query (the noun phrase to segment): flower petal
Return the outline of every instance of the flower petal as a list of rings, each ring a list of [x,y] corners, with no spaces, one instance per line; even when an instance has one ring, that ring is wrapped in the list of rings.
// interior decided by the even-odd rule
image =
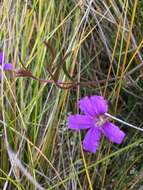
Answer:
[[[1,66],[4,61],[5,59],[5,54],[2,52],[0,52],[0,64]]]
[[[87,133],[83,141],[83,149],[87,151],[89,151],[93,153],[96,153],[97,148],[98,150],[100,140],[101,132],[98,128],[91,128]]]
[[[11,63],[7,63],[4,65],[4,69],[7,70],[12,70],[12,64]]]
[[[81,110],[82,111],[86,114],[94,116],[106,113],[108,110],[108,106],[107,102],[104,98],[103,96],[93,96],[89,97],[85,97],[79,101],[79,106]]]
[[[102,127],[102,131],[105,136],[112,142],[119,144],[121,144],[125,136],[125,133],[118,128],[117,126],[110,122],[105,123]]]
[[[91,102],[94,107],[96,114],[98,115],[106,113],[108,110],[108,104],[106,100],[105,100],[103,96],[91,96]]]
[[[68,121],[68,126],[70,129],[77,130],[91,128],[94,124],[94,120],[89,116],[85,115],[81,115],[77,114],[78,115],[73,115],[69,116]]]

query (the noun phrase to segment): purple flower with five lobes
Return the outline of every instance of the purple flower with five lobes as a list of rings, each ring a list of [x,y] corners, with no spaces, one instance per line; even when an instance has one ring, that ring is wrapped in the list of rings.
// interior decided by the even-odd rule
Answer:
[[[80,110],[84,113],[84,115],[76,114],[77,115],[72,115],[68,117],[68,127],[73,130],[78,131],[82,129],[89,129],[83,141],[83,149],[90,152],[95,153],[96,153],[97,150],[99,146],[101,134],[102,134],[106,137],[112,142],[117,144],[121,144],[125,136],[125,133],[118,128],[115,124],[111,123],[106,115],[106,114],[108,110],[108,105],[107,101],[102,97],[104,96],[95,96],[97,95],[89,97],[85,97],[79,101],[79,106]]]
[[[4,70],[8,71],[12,70],[12,64],[10,63],[5,63],[4,65],[5,59],[5,54],[2,52],[0,52],[0,69],[1,70],[3,69]],[[1,71],[0,72],[0,80],[2,76]]]

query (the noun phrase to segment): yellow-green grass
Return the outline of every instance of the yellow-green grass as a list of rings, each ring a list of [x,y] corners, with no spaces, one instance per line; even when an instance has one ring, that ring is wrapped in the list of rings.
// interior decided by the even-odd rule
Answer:
[[[142,162],[143,152],[142,144],[143,140],[142,133],[128,127],[120,123],[115,123],[125,131],[126,137],[122,145],[113,144],[102,138],[100,143],[100,147],[95,155],[84,151],[82,148],[82,141],[87,131],[75,132],[68,129],[67,122],[68,115],[79,113],[78,101],[81,97],[94,94],[103,95],[109,102],[109,112],[115,116],[141,127],[142,125],[142,104],[143,100],[142,93],[143,89],[142,76],[142,50],[143,38],[140,30],[143,29],[141,21],[143,9],[143,5],[142,1],[117,1],[113,0],[97,1],[88,1],[82,0],[78,1],[58,0],[23,0],[10,1],[6,0],[0,3],[0,51],[4,51],[8,61],[12,63],[13,67],[13,72],[4,72],[0,86],[1,90],[0,103],[0,189],[5,189],[9,190],[14,189],[24,190],[49,189],[78,189],[83,190],[88,189],[92,190],[109,189],[139,189],[142,184],[141,177],[137,180],[136,175],[142,176]],[[68,82],[74,84],[71,88],[64,88],[69,86],[63,84]],[[20,71],[26,74],[20,77]],[[91,80],[93,85],[88,85]],[[75,85],[76,81],[80,85]],[[31,76],[26,76],[30,73]]]

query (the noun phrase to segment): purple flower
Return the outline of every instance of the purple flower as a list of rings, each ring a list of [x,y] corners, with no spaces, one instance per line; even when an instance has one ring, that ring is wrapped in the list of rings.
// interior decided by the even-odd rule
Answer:
[[[83,141],[83,149],[89,151],[93,153],[96,153],[97,148],[98,150],[101,134],[102,134],[106,137],[112,142],[119,144],[121,144],[125,136],[125,133],[119,129],[116,125],[110,122],[109,122],[108,118],[106,114],[108,110],[108,105],[106,100],[101,96],[95,96],[97,95],[89,97],[85,97],[79,101],[79,106],[80,110],[84,113],[84,115],[80,115],[78,114],[69,116],[68,121],[68,127],[73,130],[77,131],[81,129],[89,129]]]
[[[12,64],[11,63],[6,63],[6,64],[3,63],[5,62],[5,54],[3,52],[0,52],[0,70],[2,70],[3,67],[3,70],[9,71],[12,70]],[[1,79],[1,77],[2,76],[0,72],[0,79]],[[1,71],[0,71],[1,72]]]

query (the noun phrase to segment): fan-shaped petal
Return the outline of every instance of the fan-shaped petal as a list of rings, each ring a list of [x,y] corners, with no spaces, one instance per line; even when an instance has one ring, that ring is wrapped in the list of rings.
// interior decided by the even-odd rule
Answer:
[[[91,128],[93,125],[94,127],[94,121],[92,117],[86,115],[82,115],[76,114],[78,115],[72,115],[68,117],[68,126],[70,129],[77,130]]]
[[[95,153],[96,153],[97,149],[98,149],[100,140],[101,132],[98,128],[94,127],[96,128],[93,128],[89,129],[89,130],[86,135],[83,141],[83,149],[90,152]]]
[[[102,131],[105,136],[112,142],[119,144],[121,144],[125,136],[125,133],[119,129],[116,125],[110,122],[105,123],[102,127]]]
[[[104,98],[103,96],[92,96],[90,97],[85,97],[79,101],[79,106],[81,110],[82,111],[86,114],[93,116],[94,116],[106,113],[108,110],[108,106],[107,102]]]

